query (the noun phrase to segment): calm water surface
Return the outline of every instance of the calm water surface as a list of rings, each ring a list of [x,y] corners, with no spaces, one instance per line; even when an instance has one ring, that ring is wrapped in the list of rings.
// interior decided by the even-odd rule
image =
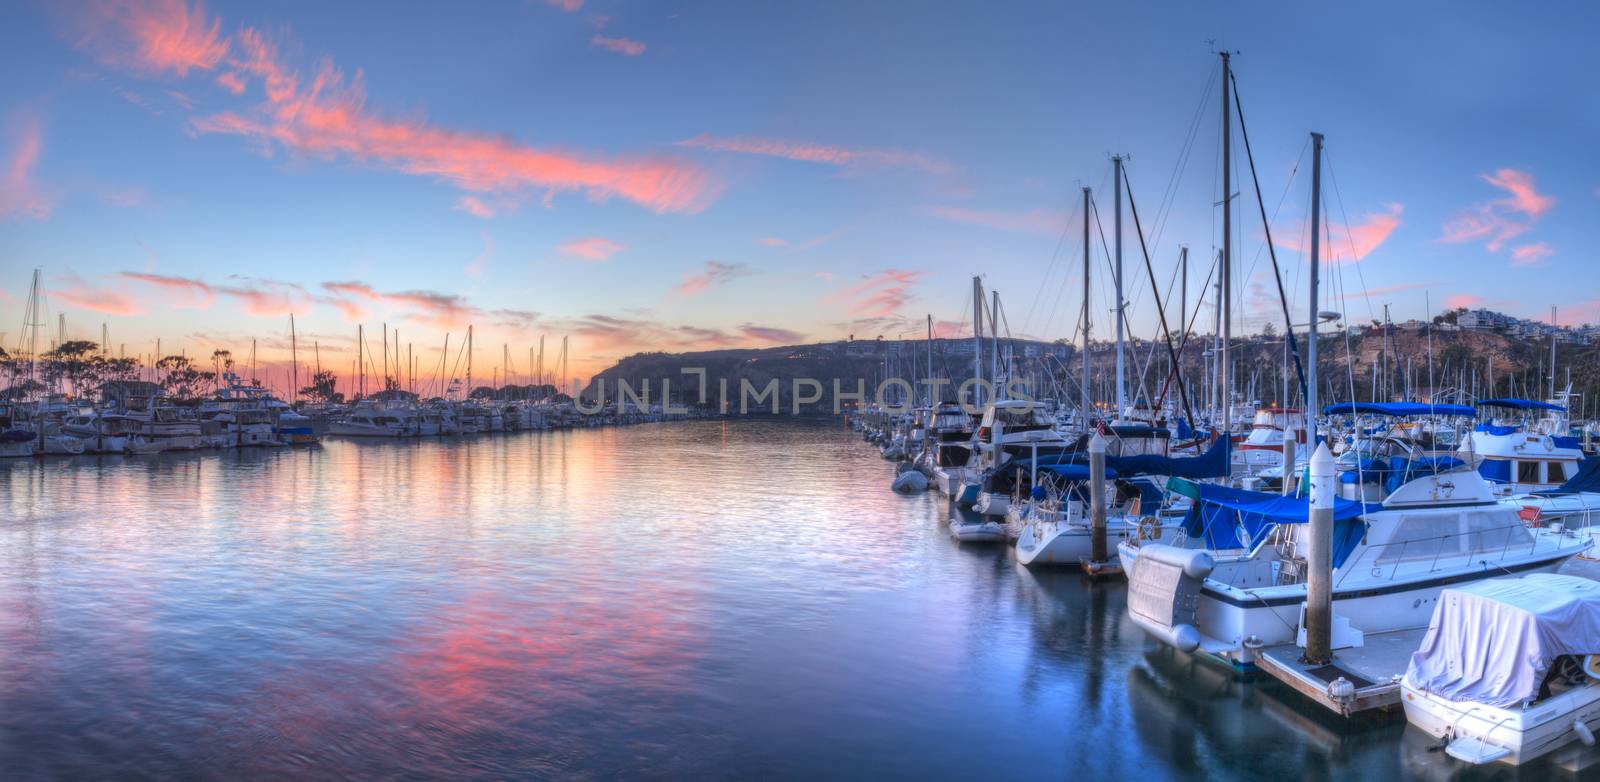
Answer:
[[[886,490],[894,468],[837,422],[726,421],[399,443],[329,442],[316,449],[13,461],[0,469],[0,778],[162,777],[809,778],[1337,779],[1445,778],[1443,758],[1393,721],[1353,728],[1333,722],[1274,686],[1245,684],[1157,647],[1124,619],[1125,586],[1021,569],[1002,546],[960,546],[947,537],[935,493],[907,499]]]

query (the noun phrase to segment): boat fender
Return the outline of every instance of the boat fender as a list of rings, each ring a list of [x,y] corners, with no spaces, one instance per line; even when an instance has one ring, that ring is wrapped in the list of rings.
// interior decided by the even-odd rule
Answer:
[[[903,494],[913,494],[925,491],[928,487],[928,481],[919,471],[910,470],[901,473],[894,481],[892,485],[893,491]]]
[[[1573,731],[1584,745],[1588,747],[1593,747],[1596,743],[1594,734],[1590,728],[1579,718],[1574,720],[1573,725]]]
[[[1149,556],[1153,559],[1181,569],[1186,577],[1196,580],[1203,580],[1208,577],[1215,567],[1215,560],[1205,551],[1157,545],[1148,547],[1142,550],[1141,557]]]
[[[1342,702],[1348,701],[1354,698],[1355,694],[1355,688],[1352,682],[1341,675],[1327,685],[1327,693],[1329,697],[1337,701]]]

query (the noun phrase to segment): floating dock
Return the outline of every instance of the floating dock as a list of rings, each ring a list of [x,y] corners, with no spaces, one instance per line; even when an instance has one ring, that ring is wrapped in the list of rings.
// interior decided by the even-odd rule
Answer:
[[[1306,697],[1343,716],[1376,709],[1390,709],[1399,705],[1401,696],[1400,683],[1413,653],[1420,647],[1426,628],[1365,634],[1363,646],[1334,650],[1332,662],[1324,665],[1302,663],[1303,648],[1294,643],[1262,648],[1257,654],[1256,664],[1259,670],[1283,682]],[[1336,692],[1332,684],[1341,677],[1353,686],[1343,694]]]

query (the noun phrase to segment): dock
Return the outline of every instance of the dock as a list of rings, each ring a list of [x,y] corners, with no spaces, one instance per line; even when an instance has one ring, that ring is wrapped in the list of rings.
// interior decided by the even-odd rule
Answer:
[[[1376,709],[1390,709],[1400,704],[1400,680],[1409,665],[1411,655],[1420,647],[1426,628],[1366,634],[1362,646],[1334,650],[1332,662],[1323,666],[1302,662],[1303,647],[1292,643],[1263,648],[1257,654],[1256,664],[1260,671],[1283,682],[1304,696],[1343,716]],[[1333,694],[1330,684],[1341,677],[1350,682],[1354,689],[1342,697]]]

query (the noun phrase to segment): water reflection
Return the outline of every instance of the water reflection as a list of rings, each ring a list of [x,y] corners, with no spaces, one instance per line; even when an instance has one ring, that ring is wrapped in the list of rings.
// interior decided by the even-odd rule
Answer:
[[[1018,567],[1005,547],[954,543],[934,494],[905,498],[886,491],[893,469],[835,422],[734,421],[399,443],[330,442],[318,450],[254,450],[17,462],[0,465],[0,753],[7,778],[221,776],[852,778],[1429,778],[1447,766],[1438,753],[1407,749],[1398,722],[1345,726],[1280,692],[1155,648],[1125,619],[1125,586]]]

